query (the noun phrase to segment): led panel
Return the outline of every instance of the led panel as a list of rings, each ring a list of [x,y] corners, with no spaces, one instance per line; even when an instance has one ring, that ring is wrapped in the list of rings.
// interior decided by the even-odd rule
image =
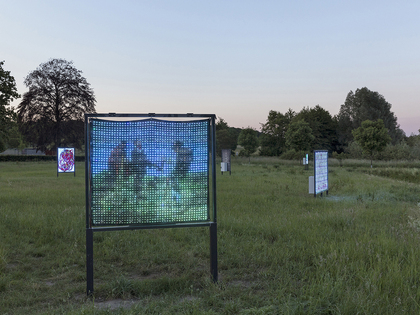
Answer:
[[[75,172],[75,149],[73,148],[57,148],[57,167],[58,173],[71,172]]]
[[[315,194],[317,194],[328,190],[328,151],[314,151],[314,172],[315,190]]]
[[[90,147],[89,151],[90,175],[90,206],[92,226],[134,224],[132,225],[170,224],[209,221],[209,120],[179,121],[166,121],[149,118],[149,119],[129,121],[116,121],[92,119],[88,123]]]

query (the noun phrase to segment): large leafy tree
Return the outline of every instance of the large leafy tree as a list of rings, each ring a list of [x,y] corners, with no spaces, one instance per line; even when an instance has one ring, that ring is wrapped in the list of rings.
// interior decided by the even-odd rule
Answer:
[[[242,146],[244,149],[243,151],[245,156],[250,157],[250,155],[254,153],[257,149],[259,145],[257,134],[256,130],[250,127],[246,127],[248,128],[243,129],[239,135],[238,140],[238,144]]]
[[[397,143],[404,138],[404,132],[402,131],[397,123],[397,118],[391,110],[391,106],[382,95],[377,92],[371,91],[368,88],[364,87],[354,92],[350,91],[347,96],[344,104],[340,106],[340,110],[337,116],[338,126],[338,140],[342,146],[347,146],[353,139],[352,131],[360,127],[363,121],[368,120],[375,121],[379,119],[383,121],[385,128],[387,128],[393,144]]]
[[[24,81],[25,85],[29,88],[29,92],[24,93],[22,101],[18,106],[18,117],[21,129],[28,141],[36,145],[39,150],[51,149],[55,150],[57,146],[66,145],[73,145],[76,147],[81,147],[83,136],[83,123],[84,113],[90,113],[95,112],[95,106],[96,100],[90,85],[82,75],[82,71],[75,68],[72,63],[63,59],[52,59],[47,62],[42,64],[35,70],[28,74]]]
[[[312,131],[312,135],[314,136],[310,149],[321,150],[336,151],[336,146],[338,145],[337,138],[337,124],[329,112],[317,104],[314,108],[305,107],[295,116],[293,120],[300,120],[302,119],[308,124]]]
[[[219,117],[217,122],[216,123],[216,151],[220,156],[222,148],[223,149],[227,149],[236,150],[238,139],[238,133],[235,128],[229,127],[227,123],[223,118]]]
[[[260,146],[260,155],[271,156],[278,156],[286,150],[286,145],[285,134],[290,123],[293,118],[296,114],[293,110],[289,109],[285,114],[272,110],[269,113],[266,123],[261,125]]]
[[[371,161],[371,168],[372,166],[373,155],[375,152],[379,152],[383,150],[391,140],[391,138],[388,134],[388,130],[385,127],[384,122],[380,119],[375,121],[367,120],[363,122],[360,127],[352,131],[355,140],[362,148],[364,153],[370,157]]]
[[[21,96],[17,93],[16,83],[14,77],[10,73],[10,71],[6,71],[3,67],[5,61],[0,61],[0,152],[5,150],[7,144],[10,140],[11,130],[13,130],[16,122],[16,118],[15,114],[12,109],[8,107],[13,100]]]
[[[286,141],[286,145],[288,149],[292,149],[296,151],[309,151],[315,138],[312,133],[313,132],[308,123],[302,119],[293,120],[289,126],[287,131],[285,135]]]

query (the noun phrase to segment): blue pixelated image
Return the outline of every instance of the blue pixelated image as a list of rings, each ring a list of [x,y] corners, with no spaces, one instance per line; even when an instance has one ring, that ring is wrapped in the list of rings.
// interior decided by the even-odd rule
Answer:
[[[209,221],[209,120],[183,121],[167,121],[152,119],[129,121],[115,121],[92,119],[89,124],[90,132],[90,150],[89,159],[91,183],[90,198],[93,225],[157,224]]]

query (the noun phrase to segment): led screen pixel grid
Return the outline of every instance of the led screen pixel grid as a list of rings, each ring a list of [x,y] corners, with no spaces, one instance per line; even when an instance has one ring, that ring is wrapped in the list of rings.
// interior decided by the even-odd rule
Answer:
[[[89,123],[90,147],[89,157],[90,169],[90,204],[92,225],[126,225],[170,224],[209,221],[209,120],[181,121],[165,121],[150,119],[127,121],[116,121],[91,119]]]

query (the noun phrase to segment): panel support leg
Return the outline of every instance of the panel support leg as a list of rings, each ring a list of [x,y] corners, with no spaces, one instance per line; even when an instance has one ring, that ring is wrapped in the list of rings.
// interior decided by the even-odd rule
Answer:
[[[87,295],[90,296],[93,294],[93,230],[87,227],[86,232],[86,251],[87,281]]]
[[[218,281],[218,268],[217,247],[217,223],[215,222],[210,224],[210,267],[211,277],[214,283]]]

